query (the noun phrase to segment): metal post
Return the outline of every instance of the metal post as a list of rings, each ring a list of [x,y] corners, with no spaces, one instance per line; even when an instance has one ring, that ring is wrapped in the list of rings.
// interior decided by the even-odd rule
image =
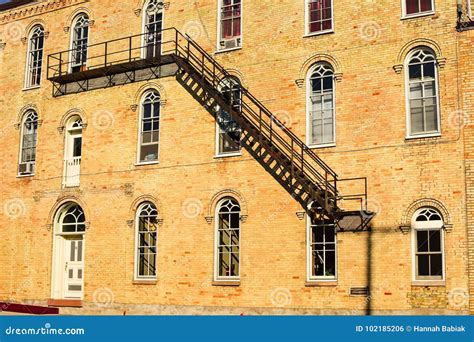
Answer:
[[[130,36],[129,39],[129,62],[133,61],[132,60],[132,36]]]
[[[108,42],[105,42],[105,50],[104,63],[104,67],[107,67],[107,63],[108,47]]]

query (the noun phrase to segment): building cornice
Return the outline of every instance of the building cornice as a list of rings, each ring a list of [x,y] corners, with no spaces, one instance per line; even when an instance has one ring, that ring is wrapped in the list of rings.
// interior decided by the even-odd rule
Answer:
[[[14,21],[23,19],[28,18],[39,15],[52,11],[80,4],[89,2],[91,0],[46,0],[22,6],[8,10],[0,14],[0,25],[6,24]]]

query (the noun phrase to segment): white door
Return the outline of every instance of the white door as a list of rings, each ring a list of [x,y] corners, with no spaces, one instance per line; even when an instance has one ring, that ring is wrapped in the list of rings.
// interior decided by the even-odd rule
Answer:
[[[82,152],[82,132],[69,132],[68,140],[66,143],[66,155],[64,169],[64,183],[63,181],[65,187],[76,187],[80,185],[80,175]]]
[[[74,237],[70,238],[64,238],[63,242],[64,244],[64,285],[63,287],[64,291],[63,298],[68,299],[82,299],[83,295],[84,273],[84,241],[82,237]]]

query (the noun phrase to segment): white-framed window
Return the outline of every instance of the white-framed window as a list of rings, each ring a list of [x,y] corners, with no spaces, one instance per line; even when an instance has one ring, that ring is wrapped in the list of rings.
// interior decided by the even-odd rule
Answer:
[[[474,20],[474,0],[467,0],[467,3],[468,15],[471,20]]]
[[[407,56],[406,65],[406,77],[407,81],[406,85],[407,109],[407,126],[408,130],[407,137],[430,136],[441,134],[439,104],[439,89],[437,64],[435,55],[431,49],[422,47],[424,48],[418,48],[413,51]]]
[[[158,212],[156,206],[151,203],[147,202],[140,205],[137,211],[136,222],[136,249],[135,253],[136,257],[135,266],[135,279],[155,279],[157,276],[157,256]]]
[[[82,159],[83,123],[82,119],[77,115],[73,115],[68,121],[66,126],[65,139],[64,165],[63,186],[64,188],[73,187],[80,187],[80,178]]]
[[[218,0],[218,41],[217,50],[226,50],[238,48],[242,46],[242,0]]]
[[[311,147],[321,147],[336,144],[336,138],[335,95],[335,81],[333,68],[327,63],[317,63],[308,71],[307,88],[307,141],[307,145]]]
[[[435,210],[431,208],[422,208],[415,213],[412,222],[413,258],[413,276],[415,281],[442,281],[445,279],[444,270],[444,226],[443,220],[440,214]]]
[[[163,7],[163,2],[158,0],[150,0],[145,3],[143,14],[143,28],[144,38],[143,47],[144,45],[143,54],[144,54],[143,58],[150,59],[159,57],[161,53],[162,35],[164,14]]]
[[[319,34],[323,33],[332,32],[334,28],[334,18],[333,20],[334,13],[333,4],[333,0],[305,0],[305,34],[308,35]]]
[[[216,140],[217,152],[217,156],[239,155],[241,151],[241,142],[242,130],[230,113],[222,109],[220,109],[217,114],[217,126],[216,130],[217,134]],[[241,109],[241,99],[242,93],[240,81],[236,78],[230,77],[220,81],[219,90],[226,101],[231,105],[234,110],[239,112]]]
[[[25,84],[25,88],[30,88],[40,86],[43,61],[44,43],[45,35],[43,27],[41,25],[37,25],[33,27],[30,33],[28,40],[27,67]]]
[[[337,280],[337,237],[335,224],[328,221],[317,222],[309,219],[308,222],[307,238],[308,250],[308,281],[333,281]]]
[[[75,17],[72,27],[72,48],[70,61],[71,67],[71,72],[77,72],[84,71],[85,67],[87,63],[88,54],[89,36],[89,31],[90,21],[88,15],[83,12]]]
[[[19,168],[18,172],[20,176],[29,176],[34,175],[35,171],[36,161],[37,135],[38,125],[38,116],[36,112],[31,110],[26,113],[23,117],[21,125],[20,157],[19,158]]]
[[[402,17],[410,17],[423,15],[430,14],[434,13],[435,9],[435,5],[434,0],[402,0]]]
[[[160,113],[161,109],[160,94],[157,90],[149,90],[143,95],[141,105],[140,113],[139,136],[138,159],[138,164],[154,163],[158,162],[159,158],[160,123]]]
[[[215,280],[229,281],[238,281],[240,278],[240,227],[241,209],[239,204],[234,198],[226,198],[218,203],[216,210],[216,225],[215,248]]]

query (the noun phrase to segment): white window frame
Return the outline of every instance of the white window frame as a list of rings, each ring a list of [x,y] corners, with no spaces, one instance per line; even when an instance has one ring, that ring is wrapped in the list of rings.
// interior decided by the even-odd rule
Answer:
[[[309,70],[306,77],[306,143],[309,148],[316,148],[335,147],[337,142],[336,131],[336,124],[337,126],[336,117],[336,85],[333,67],[329,63],[323,62],[318,62],[313,65]],[[333,73],[333,89],[332,91],[333,101],[332,105],[333,109],[333,136],[334,138],[332,142],[323,143],[317,144],[313,144],[312,140],[313,136],[311,115],[312,109],[311,99],[312,87],[311,80],[313,72],[322,64],[328,66],[332,69]]]
[[[473,10],[474,6],[474,0],[467,0],[468,15],[471,20],[474,20],[474,8]]]
[[[18,167],[20,166],[19,165],[24,163],[28,163],[23,160],[23,147],[25,131],[25,125],[27,120],[29,119],[30,115],[36,116],[36,120],[35,121],[37,126],[36,131],[36,143],[34,148],[35,150],[35,158],[34,162],[29,162],[33,164],[34,164],[34,169],[35,169],[32,173],[24,175],[20,175],[19,169],[17,170],[18,174],[18,177],[32,177],[34,176],[36,171],[37,153],[38,139],[38,129],[39,125],[38,121],[38,116],[37,112],[33,110],[29,110],[23,115],[20,128],[20,140],[19,159]]]
[[[233,157],[242,156],[242,140],[241,138],[239,151],[227,152],[220,152],[220,140],[221,128],[218,123],[220,111],[220,106],[216,118],[216,123],[215,146],[215,158],[220,158]],[[223,84],[226,82],[234,82],[242,87],[240,80],[235,77],[229,77],[231,78],[221,80],[218,89],[220,93],[224,87],[229,85]],[[242,90],[240,94],[242,100]]]
[[[44,67],[44,57],[45,33],[43,25],[35,25],[30,31],[28,37],[27,46],[28,44],[27,51],[26,66],[25,77],[24,90],[39,88],[41,86],[42,74]],[[35,50],[40,52],[40,56],[39,60],[41,61],[41,66],[39,69],[39,84],[32,84],[33,79],[32,74],[33,68],[31,67],[33,62],[32,54],[33,46],[32,44],[33,40],[33,36],[37,33],[37,29],[41,31],[41,33],[35,37],[42,37],[43,41],[43,48]]]
[[[233,51],[242,49],[243,45],[244,29],[244,0],[241,0],[240,7],[241,5],[240,26],[240,37],[235,37],[236,39],[240,39],[240,45],[232,48],[223,48],[220,43],[222,39],[221,36],[222,31],[221,22],[221,11],[223,4],[223,0],[218,0],[217,3],[218,7],[217,8],[217,26],[216,53]]]
[[[158,222],[157,224],[156,239],[156,243],[155,247],[156,251],[155,256],[155,263],[156,267],[154,276],[147,276],[139,275],[139,268],[140,264],[139,255],[139,236],[140,216],[141,212],[146,206],[151,205],[157,213],[156,217],[158,221],[158,211],[157,207],[154,203],[148,202],[144,202],[139,205],[136,211],[135,216],[135,242],[134,247],[135,245],[134,252],[134,281],[152,280],[156,280],[158,277],[158,232],[159,234],[158,227]]]
[[[141,50],[141,58],[144,59],[146,58],[146,52],[147,54],[146,45],[146,35],[147,31],[146,27],[147,23],[147,8],[152,0],[147,0],[144,5],[142,11],[142,33],[143,35],[142,40],[142,44],[143,48]],[[158,9],[156,13],[161,13],[162,17],[161,23],[161,29],[163,30],[165,26],[165,14],[164,7],[160,8],[162,9]],[[163,36],[164,32],[162,32],[161,51],[163,51]],[[161,2],[157,0],[159,4]]]
[[[435,0],[431,0],[432,8],[432,10],[413,14],[408,14],[406,13],[407,9],[406,6],[406,1],[408,0],[401,0],[401,7],[402,11],[401,16],[402,19],[407,19],[421,17],[425,16],[429,16],[435,14],[436,10],[435,4]]]
[[[161,100],[161,92],[153,88],[150,88],[144,92],[140,100],[139,110],[138,125],[138,136],[137,147],[136,166],[147,165],[159,164],[160,162],[161,141],[162,123],[163,122],[162,117],[162,110],[163,108]],[[141,161],[142,131],[144,110],[143,105],[146,98],[149,94],[154,92],[157,93],[159,97],[159,99],[155,104],[159,105],[160,109],[159,120],[158,149],[157,154],[157,159],[152,161]]]
[[[429,48],[425,47],[418,47],[414,49],[407,55],[404,66],[405,72],[405,91],[406,113],[406,139],[408,140],[413,139],[435,137],[439,137],[442,135],[441,112],[441,102],[440,90],[439,67],[437,62],[435,53]],[[429,51],[432,55],[434,59],[435,67],[435,89],[437,96],[436,105],[437,103],[437,122],[438,126],[436,132],[426,133],[412,134],[411,123],[411,108],[410,101],[411,97],[410,88],[410,78],[409,69],[410,61],[414,54],[421,50],[425,50]]]
[[[227,197],[220,200],[216,206],[215,212],[214,247],[214,281],[223,283],[228,282],[240,282],[242,271],[242,222],[241,218],[242,214],[242,208],[240,202],[236,199],[231,197]],[[219,214],[222,206],[224,202],[229,201],[227,200],[231,200],[239,205],[240,209],[238,213],[239,217],[239,269],[238,276],[220,276],[219,273],[219,229],[220,219]]]
[[[329,33],[333,33],[335,30],[334,11],[334,0],[331,0],[331,29],[321,30],[323,31],[310,32],[309,26],[310,22],[310,16],[309,5],[311,1],[312,0],[304,0],[304,13],[305,17],[304,21],[305,25],[304,33],[304,37],[308,37],[325,34]]]
[[[69,73],[72,73],[73,67],[77,67],[76,66],[73,61],[74,56],[75,34],[75,27],[77,23],[77,22],[81,17],[85,16],[88,23],[87,47],[86,63],[82,65],[86,67],[89,60],[89,46],[92,45],[91,40],[91,20],[89,14],[85,12],[81,12],[76,15],[73,20],[71,24],[70,33],[71,31],[70,38],[70,48],[68,68],[67,68]]]
[[[307,283],[320,283],[329,282],[333,283],[338,281],[338,274],[339,270],[338,259],[338,250],[337,231],[335,231],[335,276],[313,276],[312,273],[313,268],[312,247],[312,226],[313,226],[311,218],[307,216],[306,227],[307,225],[306,234],[306,239],[307,269]]]
[[[445,234],[444,225],[443,221],[437,221],[417,222],[416,220],[420,213],[426,209],[430,209],[434,211],[442,218],[442,216],[439,212],[434,209],[429,208],[424,208],[417,210],[413,216],[412,221],[411,243],[412,255],[412,281],[415,283],[444,283],[446,280],[446,261],[445,238]],[[425,231],[427,230],[440,230],[441,249],[442,257],[442,278],[435,278],[431,279],[423,278],[418,278],[417,271],[417,259],[416,257],[418,252],[417,243],[417,231]]]

